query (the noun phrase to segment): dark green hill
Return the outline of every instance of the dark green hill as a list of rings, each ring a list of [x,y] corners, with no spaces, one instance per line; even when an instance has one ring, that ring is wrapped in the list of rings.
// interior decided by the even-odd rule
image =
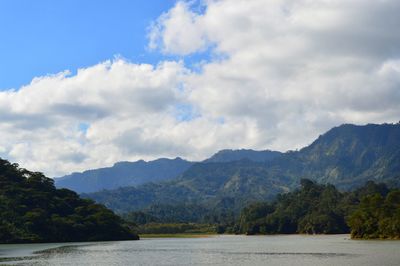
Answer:
[[[110,210],[90,200],[80,198],[75,192],[65,189],[56,189],[52,180],[37,172],[32,172],[19,168],[17,164],[12,164],[5,160],[0,159],[0,243],[58,242],[85,241],[126,240],[135,240],[139,237],[117,216]]]
[[[244,206],[253,201],[268,200],[273,198],[279,193],[290,191],[298,187],[302,178],[308,178],[323,184],[330,183],[343,190],[349,190],[362,186],[368,179],[389,184],[399,184],[400,174],[400,124],[394,124],[358,126],[354,125],[343,125],[332,129],[320,137],[310,145],[298,151],[287,152],[268,161],[258,162],[247,160],[228,162],[205,162],[195,164],[189,168],[180,176],[167,182],[163,182],[111,191],[106,191],[85,195],[119,212],[138,210],[160,203],[176,204],[187,203],[200,204],[209,208],[228,209],[238,211]]]
[[[157,160],[146,162],[142,160],[135,162],[119,162],[110,167],[103,168],[85,171],[82,173],[75,173],[54,179],[58,188],[67,188],[75,191],[79,193],[87,193],[99,191],[105,189],[115,189],[120,187],[135,186],[150,182],[157,182],[171,179],[181,174],[193,164],[180,158],[170,159],[161,158]]]

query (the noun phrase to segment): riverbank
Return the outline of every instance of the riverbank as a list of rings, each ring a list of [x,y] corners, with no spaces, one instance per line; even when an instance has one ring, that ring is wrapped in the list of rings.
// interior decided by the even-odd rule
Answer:
[[[219,234],[209,233],[179,233],[175,234],[140,234],[140,238],[142,239],[149,238],[205,238],[214,237],[218,235]]]

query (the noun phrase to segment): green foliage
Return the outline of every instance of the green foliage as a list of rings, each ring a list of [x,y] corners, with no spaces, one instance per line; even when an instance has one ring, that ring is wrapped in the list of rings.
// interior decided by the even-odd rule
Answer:
[[[215,228],[210,231],[220,233],[229,232],[233,232],[233,228],[235,225],[235,216],[233,212],[227,210],[212,208],[214,209],[209,209],[201,205],[189,204],[171,205],[161,204],[159,205],[153,205],[141,211],[127,213],[123,215],[124,220],[137,224],[139,228],[143,228],[143,225],[154,224],[198,224],[212,224]],[[145,232],[148,233],[161,233],[159,232]],[[163,232],[166,233],[173,233],[171,232]],[[183,233],[179,231],[178,233]]]
[[[99,204],[95,204],[92,200],[82,199],[75,192],[65,189],[56,189],[52,180],[37,172],[32,172],[19,168],[17,164],[12,164],[5,160],[0,159],[0,243],[52,242],[84,241],[138,239],[137,235],[132,232],[132,225],[127,224],[110,210]]]
[[[161,220],[156,217],[143,211],[138,211],[136,212],[132,212],[125,214],[122,216],[124,220],[128,221],[140,226],[141,225],[147,224],[150,223],[155,223],[160,221]]]
[[[351,231],[352,238],[400,238],[400,190],[390,190],[383,184],[376,184],[372,182],[368,182],[362,187],[352,192],[339,192],[333,185],[320,185],[304,178],[301,182],[301,188],[293,192],[278,196],[277,200],[272,203],[259,203],[253,204],[243,209],[239,222],[239,231],[248,234],[302,233],[315,234],[347,233]]]
[[[400,239],[400,190],[393,190],[385,197],[380,194],[367,195],[363,197],[360,204],[354,213],[350,217],[348,222],[351,228],[351,236],[354,238],[370,239],[371,238],[385,238]]]
[[[207,234],[216,233],[217,229],[214,225],[206,224],[184,223],[148,223],[150,224],[141,225],[138,229],[140,234],[179,234],[183,233],[188,234]]]
[[[344,219],[344,213],[340,205],[342,195],[333,185],[320,185],[304,178],[301,182],[301,189],[285,194],[279,196],[273,204],[262,203],[254,204],[243,210],[240,219],[240,231],[244,233],[251,234],[267,233],[271,234],[278,233],[306,233],[310,234],[323,233],[327,234],[332,233],[340,233],[349,231]]]

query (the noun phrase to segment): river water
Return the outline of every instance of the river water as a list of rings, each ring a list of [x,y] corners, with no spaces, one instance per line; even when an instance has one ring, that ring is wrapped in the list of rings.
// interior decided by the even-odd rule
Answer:
[[[387,265],[400,266],[400,241],[362,241],[350,240],[348,235],[323,235],[315,236],[293,235],[258,236],[237,236],[223,235],[203,238],[161,238],[143,239],[138,241],[104,242],[86,243],[52,244],[0,245],[0,265],[125,265],[254,265],[340,265],[376,265],[383,266]]]

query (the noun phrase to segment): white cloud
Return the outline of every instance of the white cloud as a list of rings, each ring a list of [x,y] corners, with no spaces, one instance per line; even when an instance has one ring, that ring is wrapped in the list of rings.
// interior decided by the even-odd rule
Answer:
[[[168,22],[177,19],[171,15],[157,27],[165,30],[155,33],[161,44],[161,50],[173,53],[177,49],[168,44],[193,40],[192,50],[182,49],[177,54],[199,52],[207,46],[214,46],[213,53],[225,55],[224,60],[215,60],[203,65],[202,71],[187,78],[190,102],[204,115],[216,118],[223,117],[228,125],[246,119],[256,127],[257,136],[250,146],[257,148],[273,148],[282,150],[301,147],[311,141],[322,132],[341,123],[395,122],[400,114],[400,83],[399,79],[400,37],[396,32],[400,25],[400,1],[308,1],[222,0],[217,1],[206,1],[204,12],[195,14],[189,8],[186,15],[179,12],[178,17],[192,16],[192,23],[184,27],[193,28],[189,35],[181,31],[172,36],[168,34],[170,26]],[[193,32],[198,33],[198,38],[207,41],[196,47],[196,37],[191,36]],[[183,4],[177,4],[168,14],[173,14]]]
[[[198,15],[190,10],[190,6],[184,2],[178,2],[175,7],[170,10],[159,17],[159,19],[151,26],[149,34],[149,48],[154,49],[162,47],[162,51],[167,54],[173,54],[184,55],[189,54],[198,50],[204,49],[207,42],[202,32],[202,25]],[[176,38],[176,36],[184,36],[184,38]]]
[[[165,13],[153,24],[149,33],[150,47],[163,53],[182,56],[211,50],[211,61],[202,64],[199,72],[190,72],[182,62],[161,62],[156,66],[132,63],[122,59],[106,62],[80,70],[74,76],[67,72],[36,78],[29,84],[15,91],[0,92],[0,153],[28,168],[54,175],[108,165],[120,160],[152,159],[162,156],[180,156],[195,160],[202,159],[223,148],[244,148],[288,150],[303,147],[329,128],[343,123],[396,122],[400,116],[400,35],[396,33],[400,27],[400,1],[322,1],[206,0],[201,12],[196,11],[192,4],[181,2]]]
[[[123,155],[112,143],[121,131],[131,127],[145,127],[147,122],[160,118],[164,112],[169,112],[173,109],[175,104],[181,102],[178,87],[181,77],[186,71],[180,62],[163,62],[155,67],[148,65],[137,65],[120,59],[103,63],[84,69],[80,69],[74,77],[65,72],[52,76],[36,78],[28,85],[21,88],[17,91],[0,92],[0,127],[2,134],[0,144],[7,153],[10,158],[31,169],[44,171],[52,175],[90,167],[95,167],[121,159]],[[79,128],[82,123],[86,123],[89,127],[86,133]],[[155,127],[163,127],[162,120],[154,123]],[[134,153],[133,157],[140,157],[141,153]],[[132,158],[132,153],[127,155]]]

